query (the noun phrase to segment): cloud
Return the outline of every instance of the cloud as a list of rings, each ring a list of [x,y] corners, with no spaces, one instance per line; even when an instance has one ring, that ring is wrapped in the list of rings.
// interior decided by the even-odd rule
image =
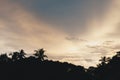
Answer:
[[[85,59],[85,61],[90,62],[94,61],[92,60],[94,59]]]
[[[1,12],[0,19],[1,23],[0,21],[1,28],[0,26],[1,30],[0,31],[1,32],[0,34],[1,42],[5,43],[0,46],[1,47],[7,47],[11,49],[11,48],[16,49],[25,48],[26,50],[26,48],[30,50],[31,49],[43,47],[48,48],[50,48],[52,44],[53,45],[58,44],[60,42],[64,42],[64,37],[62,31],[60,33],[60,29],[59,31],[51,27],[49,26],[51,25],[46,25],[48,24],[43,22],[43,21],[36,18],[35,18],[33,14],[24,8],[19,5],[19,3],[17,6],[17,3],[11,3],[8,1],[0,1],[3,2],[0,6],[0,14]],[[56,38],[57,35],[58,36],[57,39],[53,39]],[[61,46],[63,45],[58,45]]]
[[[65,33],[65,32],[55,28],[51,25],[45,22],[41,19],[38,18],[34,16],[36,14],[33,14],[23,6],[22,6],[15,2],[16,3],[12,3],[5,1],[3,5],[2,3],[0,6],[4,8],[0,8],[1,13],[0,18],[0,25],[2,25],[0,32],[1,43],[0,48],[1,48],[0,51],[3,52],[4,52],[3,49],[4,47],[5,51],[11,51],[20,49],[24,49],[28,51],[26,52],[32,52],[34,49],[41,48],[41,47],[47,49],[47,52],[52,55],[67,55],[73,53],[77,53],[78,45],[76,45],[65,39],[65,37],[69,35]],[[5,8],[4,6],[5,4]]]
[[[80,0],[74,0],[76,1],[71,0],[67,1],[69,0],[63,0],[59,1],[51,0],[52,1],[46,0],[47,1],[42,0],[38,1],[39,0],[31,0],[27,1],[21,0],[17,2],[22,4],[21,5],[25,6],[28,9],[36,15],[36,17],[39,17],[43,19],[43,21],[44,21],[52,25],[53,27],[63,31],[70,35],[83,35],[89,32],[89,31],[92,27],[91,24],[94,20],[99,22],[103,21],[104,16],[106,13],[110,5],[112,0],[99,0],[101,1],[97,0],[86,1]]]
[[[86,42],[88,40],[80,39],[79,37],[71,36],[69,37],[65,37],[66,40],[76,42]]]
[[[114,26],[115,28],[113,31],[113,32],[107,34],[108,37],[119,38],[120,36],[120,30],[119,32],[120,28],[120,22],[118,23]]]
[[[92,45],[86,45],[86,46],[90,51],[91,54],[95,54],[99,56],[113,56],[115,52],[119,50],[120,48],[120,46],[118,42],[114,41],[104,41],[102,42],[100,43],[102,44]]]

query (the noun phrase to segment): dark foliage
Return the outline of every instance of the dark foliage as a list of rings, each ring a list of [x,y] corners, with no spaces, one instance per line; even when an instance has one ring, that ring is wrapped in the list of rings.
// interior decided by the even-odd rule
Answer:
[[[26,57],[26,52],[25,54],[24,50],[20,50],[19,52],[14,52],[9,55],[9,56],[6,54],[1,54],[0,57],[0,79],[3,80],[120,80],[120,52],[117,52],[117,54],[111,58],[103,57],[100,59],[101,63],[96,67],[92,67],[92,66],[87,69],[86,69],[82,66],[77,66],[70,63],[64,62],[55,61],[44,59],[46,57],[48,56],[44,55],[44,49],[37,49],[39,50],[35,50],[35,52],[33,56]]]
[[[100,59],[101,63],[97,65],[99,66],[96,67],[89,67],[88,71],[86,72],[88,72],[94,76],[96,80],[120,80],[120,52],[117,52],[117,54],[111,58],[110,57],[106,58],[108,57],[103,57]]]

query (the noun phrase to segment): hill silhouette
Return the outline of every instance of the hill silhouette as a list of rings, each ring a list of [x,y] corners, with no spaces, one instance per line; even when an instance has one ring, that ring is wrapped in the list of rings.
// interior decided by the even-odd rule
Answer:
[[[39,50],[35,50],[35,52],[33,56],[25,57],[26,53],[22,50],[11,53],[9,55],[7,54],[1,54],[0,57],[0,79],[3,80],[120,80],[120,52],[117,52],[117,54],[111,58],[107,57],[102,57],[100,60],[101,63],[96,66],[98,67],[93,67],[91,66],[87,69],[83,67],[85,66],[77,66],[73,64],[67,62],[63,62],[55,61],[44,59],[45,57],[48,58],[44,53],[45,52],[44,49],[37,49]]]

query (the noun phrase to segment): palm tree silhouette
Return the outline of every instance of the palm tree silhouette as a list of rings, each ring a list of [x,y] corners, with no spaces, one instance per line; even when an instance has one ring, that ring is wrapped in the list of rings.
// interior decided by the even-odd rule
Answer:
[[[39,60],[44,61],[44,57],[48,57],[45,55],[44,54],[45,50],[43,48],[41,49],[35,50],[35,54],[34,54]]]
[[[19,52],[12,52],[14,53],[9,55],[12,55],[12,61],[16,61],[20,58],[18,58]]]
[[[99,67],[104,66],[109,62],[111,58],[109,57],[103,56],[105,57],[101,57],[101,58],[102,59],[98,60],[102,62],[98,65]]]
[[[25,53],[23,49],[21,49],[19,53],[18,58],[21,59],[25,58],[26,53]]]
[[[14,53],[9,55],[12,55],[12,60],[15,61],[19,60],[24,59],[26,54],[22,48],[19,52],[12,52]]]

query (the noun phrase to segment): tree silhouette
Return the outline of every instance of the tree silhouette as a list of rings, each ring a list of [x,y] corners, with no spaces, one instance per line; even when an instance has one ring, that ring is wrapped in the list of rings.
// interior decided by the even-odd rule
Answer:
[[[120,57],[120,51],[117,51],[119,52],[115,52],[117,53],[116,56],[119,57]]]
[[[102,56],[100,60],[99,60],[101,63],[97,65],[99,67],[104,66],[110,61],[110,57],[108,57],[104,56],[103,58]]]
[[[24,56],[27,55],[22,48],[20,51],[12,52],[14,53],[10,54],[11,56],[12,57],[7,56],[7,53],[3,54],[0,55],[0,79],[3,80],[36,80],[40,79],[47,80],[120,80],[120,54],[118,51],[117,54],[110,58],[111,57],[101,57],[99,66],[95,67],[91,66],[87,69],[82,66],[79,65],[79,66],[66,62],[62,62],[49,60],[43,60],[45,59],[43,58],[48,56],[44,55],[45,50],[43,49],[41,49],[35,50],[35,54],[31,56],[27,57]],[[14,65],[10,65],[11,64],[15,64]],[[8,65],[6,64],[10,64]]]
[[[41,49],[35,50],[35,54],[34,54],[40,61],[44,61],[44,57],[48,57],[45,55],[44,54],[45,50],[43,48]]]
[[[7,63],[9,59],[7,55],[7,54],[1,54],[0,57],[0,62],[6,63],[6,61]]]
[[[18,56],[19,58],[20,59],[26,58],[25,57],[26,54],[23,49],[21,49]]]
[[[12,57],[12,61],[16,61],[20,58],[18,58],[19,54],[19,52],[13,52]]]
[[[19,52],[12,52],[14,53],[9,55],[12,55],[12,60],[15,61],[24,59],[26,54],[22,48]]]

